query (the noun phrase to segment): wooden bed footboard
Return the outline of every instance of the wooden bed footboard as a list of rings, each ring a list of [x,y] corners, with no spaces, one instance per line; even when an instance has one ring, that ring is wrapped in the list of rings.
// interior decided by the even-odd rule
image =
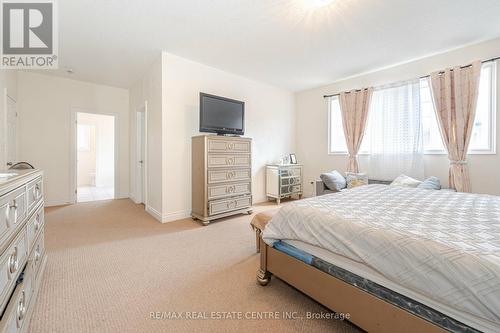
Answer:
[[[407,311],[389,303],[318,269],[292,257],[269,246],[260,239],[260,268],[257,273],[257,282],[263,286],[269,284],[272,274],[284,281],[328,308],[338,313],[349,314],[349,321],[361,328],[369,332],[444,333],[448,331]]]

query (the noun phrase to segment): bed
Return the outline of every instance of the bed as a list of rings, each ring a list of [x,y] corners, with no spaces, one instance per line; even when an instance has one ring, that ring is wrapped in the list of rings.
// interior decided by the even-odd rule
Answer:
[[[418,189],[381,185],[367,185],[342,192],[297,201],[284,206],[265,222],[253,223],[259,231],[261,259],[257,279],[263,286],[269,282],[271,275],[275,275],[334,311],[350,314],[350,321],[369,332],[403,331],[408,332],[500,332],[500,198],[493,196]]]

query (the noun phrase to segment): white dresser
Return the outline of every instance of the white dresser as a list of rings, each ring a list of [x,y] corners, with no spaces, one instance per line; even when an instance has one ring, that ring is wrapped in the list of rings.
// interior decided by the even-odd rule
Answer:
[[[277,204],[280,204],[281,199],[294,196],[301,197],[303,192],[302,177],[302,165],[298,164],[274,164],[266,166],[266,194],[269,199],[276,199]]]
[[[14,170],[6,172],[18,174],[11,177],[0,177],[0,311],[1,315],[0,322],[0,332],[27,332],[29,324],[45,267],[46,261],[44,246],[44,209],[42,172],[38,170]]]
[[[251,172],[252,160],[252,142],[250,138],[209,135],[192,136],[192,217],[200,220],[203,224],[207,224],[212,220],[240,213],[251,213],[252,199]]]

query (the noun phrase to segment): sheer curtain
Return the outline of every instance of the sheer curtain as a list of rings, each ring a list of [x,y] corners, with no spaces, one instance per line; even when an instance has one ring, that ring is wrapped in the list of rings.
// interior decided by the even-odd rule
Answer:
[[[392,180],[402,173],[418,179],[423,179],[424,175],[422,119],[420,105],[420,90],[419,79],[400,83],[396,85],[383,87],[373,92],[369,113],[367,128],[365,135],[365,141],[361,148],[361,152],[369,153],[368,162],[368,174],[371,179],[386,180]]]

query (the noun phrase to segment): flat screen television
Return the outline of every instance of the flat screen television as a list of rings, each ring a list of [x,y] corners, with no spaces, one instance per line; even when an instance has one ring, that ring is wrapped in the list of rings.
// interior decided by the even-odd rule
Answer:
[[[244,102],[227,98],[204,93],[200,93],[200,132],[209,132],[216,133],[220,135],[244,135],[244,114],[245,104]]]

